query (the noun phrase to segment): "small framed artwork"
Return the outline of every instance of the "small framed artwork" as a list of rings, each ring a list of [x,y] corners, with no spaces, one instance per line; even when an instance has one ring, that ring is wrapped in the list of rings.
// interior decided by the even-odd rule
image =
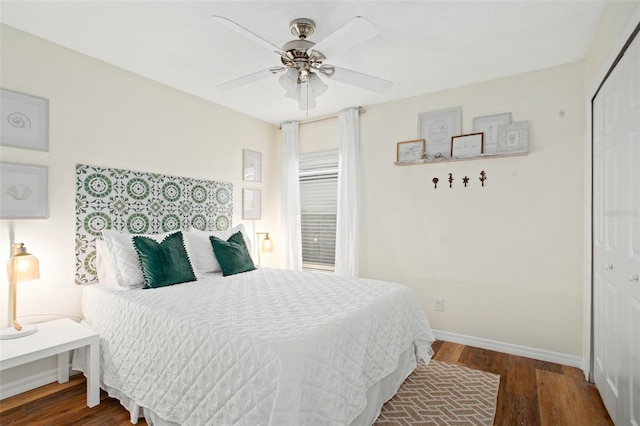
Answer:
[[[36,166],[6,163],[0,163],[0,219],[44,219],[48,217],[48,202],[47,198],[48,190],[48,169],[44,166]]]
[[[419,127],[418,132],[420,138],[425,140],[425,149],[426,157],[429,158],[438,156],[446,158],[450,156],[451,146],[451,137],[461,134],[461,106],[453,108],[418,114]]]
[[[425,152],[425,139],[417,139],[419,140],[406,141],[397,143],[397,162],[408,162],[417,161],[422,159]]]
[[[1,113],[0,138],[0,145],[43,151],[48,151],[48,138],[49,100],[27,95],[0,88],[0,109]]]
[[[493,153],[497,152],[498,132],[498,125],[510,124],[511,120],[511,115],[510,112],[504,113],[479,117],[475,117],[473,120],[473,133],[484,132],[483,149],[483,153]]]
[[[261,191],[256,189],[246,189],[246,187],[243,191],[243,220],[257,220],[261,219]]]
[[[483,151],[483,140],[484,134],[482,132],[457,136],[452,136],[451,151],[451,157],[462,157],[479,156]]]
[[[497,148],[498,152],[528,152],[528,121],[522,121],[498,126],[498,144]]]
[[[259,152],[247,150],[243,150],[243,180],[253,182],[261,182],[261,153]]]

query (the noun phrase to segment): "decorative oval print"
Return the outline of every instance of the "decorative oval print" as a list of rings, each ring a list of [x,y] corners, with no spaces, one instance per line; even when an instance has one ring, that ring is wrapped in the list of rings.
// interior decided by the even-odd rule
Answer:
[[[92,275],[97,275],[97,268],[96,263],[97,259],[96,254],[97,256],[97,252],[95,250],[90,252],[87,256],[84,261],[84,266],[87,272]]]
[[[126,187],[128,195],[133,198],[137,200],[141,200],[148,197],[150,192],[149,184],[141,178],[133,178],[128,182]]]
[[[224,204],[228,203],[229,201],[229,191],[223,188],[221,188],[216,191],[216,199],[219,203]]]
[[[83,225],[85,230],[90,234],[94,236],[101,236],[104,229],[111,229],[111,218],[106,214],[102,212],[93,212],[88,215],[84,220]]]
[[[174,182],[166,182],[162,187],[162,195],[164,199],[170,202],[175,202],[180,198],[181,192],[180,187]]]
[[[206,229],[206,217],[200,214],[196,214],[198,215],[193,216],[191,223],[192,227],[197,229],[203,231]]]
[[[149,220],[144,214],[140,213],[135,213],[128,217],[127,224],[127,229],[129,233],[133,234],[142,233],[146,233],[149,227]]]
[[[106,176],[102,174],[91,174],[85,179],[84,184],[84,188],[88,194],[92,196],[97,198],[101,198],[106,196],[110,194],[112,189],[112,183],[110,179]]]
[[[30,118],[25,114],[18,112],[13,112],[7,115],[7,120],[10,125],[16,128],[25,129],[31,129],[32,125]]]
[[[172,231],[179,229],[180,225],[180,220],[178,216],[174,214],[168,214],[162,219],[162,223],[161,223],[163,231],[163,232],[167,232]]]
[[[201,185],[196,185],[192,188],[191,193],[191,195],[194,202],[198,203],[202,203],[206,200],[207,196],[207,192],[205,188]]]
[[[217,231],[218,230],[225,230],[229,228],[230,223],[229,219],[225,216],[218,216],[215,221]]]

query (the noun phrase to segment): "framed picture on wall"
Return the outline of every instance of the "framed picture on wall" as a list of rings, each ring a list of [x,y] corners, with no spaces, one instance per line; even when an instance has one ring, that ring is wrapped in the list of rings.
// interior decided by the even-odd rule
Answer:
[[[0,136],[0,145],[44,151],[48,151],[48,142],[49,100],[15,92],[4,89],[0,89],[0,109],[1,113]]]
[[[243,150],[243,180],[253,182],[261,182],[261,153],[259,152],[248,150]]]
[[[44,166],[36,166],[6,163],[0,163],[0,219],[44,219],[48,217],[48,169]]]
[[[243,188],[243,214],[242,216],[243,220],[257,220],[261,219],[261,191],[256,189],[249,189]]]
[[[521,121],[503,125],[498,126],[498,152],[528,152],[528,121]]]
[[[483,132],[484,134],[483,153],[493,153],[497,152],[498,136],[498,128],[500,125],[509,124],[511,120],[511,115],[510,112],[504,113],[479,117],[475,117],[473,120],[473,133]]]
[[[466,157],[479,156],[483,151],[483,132],[457,136],[452,136],[451,151],[451,157]]]
[[[418,127],[419,138],[424,139],[426,147],[425,148],[427,158],[438,157],[449,158],[451,149],[451,138],[461,134],[461,107],[454,108],[446,109],[430,112],[422,113],[418,115]]]
[[[397,155],[396,162],[407,162],[418,161],[422,159],[425,151],[425,139],[420,139],[418,140],[406,141],[397,143]]]

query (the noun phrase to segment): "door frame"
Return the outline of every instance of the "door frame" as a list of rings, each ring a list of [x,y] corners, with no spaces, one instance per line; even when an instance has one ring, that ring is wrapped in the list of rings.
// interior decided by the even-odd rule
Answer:
[[[594,183],[593,176],[594,164],[593,151],[594,147],[593,132],[594,123],[593,102],[609,76],[621,59],[625,52],[636,36],[640,38],[640,7],[638,7],[634,15],[613,48],[612,52],[603,66],[593,87],[587,93],[586,107],[587,111],[586,116],[589,120],[587,139],[588,147],[585,159],[587,163],[585,179],[586,186],[585,197],[585,207],[586,211],[585,230],[587,244],[585,246],[585,282],[587,299],[586,304],[587,315],[586,320],[584,347],[585,358],[583,362],[583,371],[587,380],[593,383],[594,379],[594,286],[594,239],[593,201]]]

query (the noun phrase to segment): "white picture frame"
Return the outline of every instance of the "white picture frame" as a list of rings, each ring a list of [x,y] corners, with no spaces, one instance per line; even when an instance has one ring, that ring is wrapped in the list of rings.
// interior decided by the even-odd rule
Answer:
[[[0,131],[0,145],[33,150],[48,151],[49,115],[49,100],[4,89],[0,89],[0,104],[1,118]]]
[[[243,200],[243,212],[242,216],[243,220],[261,220],[261,190],[255,189],[250,189],[244,188],[242,200]]]
[[[498,126],[498,152],[505,153],[528,152],[528,121],[522,121]]]
[[[449,158],[451,149],[451,138],[461,134],[461,106],[437,111],[421,113],[418,116],[418,137],[425,140],[425,155],[427,159],[436,157]]]
[[[498,140],[498,127],[501,125],[511,124],[511,112],[477,117],[473,119],[473,133],[483,132],[484,134],[483,153],[493,153],[497,152]]]
[[[483,152],[483,143],[484,133],[481,132],[475,133],[457,136],[452,136],[451,151],[451,157],[455,158],[472,157],[481,155]]]
[[[0,219],[46,219],[48,216],[48,168],[45,166],[36,166],[7,163],[0,163]]]
[[[243,180],[250,182],[261,182],[261,160],[262,154],[259,152],[243,149]]]

